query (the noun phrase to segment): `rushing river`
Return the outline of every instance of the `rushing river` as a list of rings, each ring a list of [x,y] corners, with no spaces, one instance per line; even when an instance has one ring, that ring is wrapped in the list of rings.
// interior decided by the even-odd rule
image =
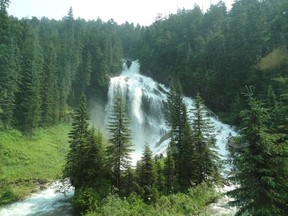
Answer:
[[[65,193],[59,191],[59,188],[62,188],[63,184],[57,181],[50,185],[44,190],[32,194],[24,200],[11,204],[4,206],[0,208],[0,216],[69,216],[73,215],[73,211],[72,207],[70,203],[70,198],[73,196],[74,192],[73,188],[70,188],[65,191]]]

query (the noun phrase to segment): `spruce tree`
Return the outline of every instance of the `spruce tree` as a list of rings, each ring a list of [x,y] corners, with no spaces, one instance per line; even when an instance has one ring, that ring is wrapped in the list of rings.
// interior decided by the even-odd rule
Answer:
[[[14,112],[16,100],[16,94],[19,89],[19,63],[20,65],[19,50],[12,40],[9,45],[0,46],[0,103],[0,123],[2,122],[5,127],[9,127],[13,126],[14,116]]]
[[[183,147],[181,151],[180,150],[179,160],[178,177],[178,181],[180,185],[180,190],[185,191],[195,184],[197,181],[196,173],[197,169],[197,167],[196,167],[198,155],[197,156],[196,146],[195,142],[193,138],[193,132],[190,125],[188,123],[184,129],[183,143]]]
[[[168,121],[168,125],[169,125],[171,129],[170,132],[170,140],[171,138],[170,146],[170,150],[172,155],[175,162],[175,169],[177,175],[180,168],[181,169],[182,164],[180,164],[180,158],[183,153],[184,150],[185,152],[184,141],[184,135],[185,127],[187,127],[188,123],[188,118],[187,113],[186,106],[184,103],[182,94],[183,94],[182,88],[180,83],[178,82],[177,84],[173,85],[172,86],[171,90],[168,95],[167,106],[167,113],[166,117]]]
[[[132,150],[131,137],[131,133],[129,127],[129,122],[126,116],[125,105],[124,105],[122,97],[119,95],[115,97],[113,109],[108,123],[108,130],[112,136],[109,140],[110,145],[107,148],[107,164],[109,168],[112,172],[112,180],[113,184],[116,188],[120,189],[121,185],[121,175],[124,171],[130,167],[131,159],[130,154]]]
[[[87,143],[88,137],[91,142],[91,134],[89,135],[88,125],[89,127],[88,119],[86,98],[83,94],[81,97],[81,102],[79,107],[76,111],[73,119],[72,128],[69,134],[70,142],[69,140],[70,145],[70,149],[66,159],[66,164],[63,173],[63,178],[70,178],[71,183],[75,188],[76,190],[84,186],[87,182],[87,172],[85,175],[87,164],[85,160],[86,155],[85,154],[85,148],[87,147]]]
[[[139,184],[143,191],[142,195],[145,202],[147,202],[152,199],[154,198],[156,189],[156,173],[154,161],[152,156],[152,152],[148,144],[145,144],[144,149],[144,151],[141,159],[140,168]]]
[[[42,126],[50,126],[58,122],[59,118],[59,96],[57,82],[57,54],[53,43],[50,43],[45,53],[44,54],[44,61],[45,59],[43,76],[41,82],[41,93],[42,100],[43,102],[41,107],[42,113]]]
[[[169,194],[174,192],[175,190],[176,182],[175,161],[173,157],[173,155],[171,149],[171,142],[167,150],[167,156],[165,162],[165,168],[166,186],[166,193]]]
[[[27,135],[31,138],[35,130],[39,125],[41,118],[41,103],[42,103],[40,95],[40,79],[42,75],[43,64],[42,51],[39,41],[38,34],[26,20],[24,23],[23,37],[22,56],[21,63],[20,86],[19,91],[17,95],[16,102],[17,108],[15,111],[17,126]]]
[[[91,187],[95,189],[100,195],[105,195],[107,191],[106,188],[107,190],[108,183],[106,179],[106,170],[105,163],[106,157],[103,145],[103,139],[102,135],[100,131],[96,131],[94,127],[92,127],[92,128],[88,130],[86,145],[83,146],[83,156],[82,154],[83,159],[82,164],[83,164],[83,168],[82,172],[86,179],[85,182],[85,187]]]
[[[199,184],[203,182],[210,181],[217,181],[220,176],[220,159],[218,154],[216,150],[216,141],[213,135],[213,129],[208,119],[205,117],[206,115],[204,108],[204,104],[202,99],[198,93],[195,99],[195,107],[193,111],[192,123],[193,133],[193,141],[195,144],[195,160],[195,169],[196,183]]]
[[[288,177],[287,166],[287,142],[280,139],[279,135],[274,135],[269,132],[266,125],[270,119],[269,113],[260,101],[254,98],[253,93],[250,88],[247,93],[248,99],[248,108],[241,112],[243,123],[240,133],[240,137],[237,139],[236,146],[231,150],[233,170],[231,180],[237,185],[236,189],[228,193],[231,196],[236,199],[230,203],[238,207],[237,215],[247,214],[252,215],[287,215],[288,209],[288,199],[287,194],[288,186],[287,181]]]

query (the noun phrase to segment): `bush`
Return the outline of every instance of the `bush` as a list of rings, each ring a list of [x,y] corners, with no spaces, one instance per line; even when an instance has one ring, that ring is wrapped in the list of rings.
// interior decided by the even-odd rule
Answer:
[[[179,193],[166,196],[161,196],[157,199],[153,200],[150,205],[145,203],[141,197],[135,193],[133,193],[127,198],[122,199],[117,195],[110,195],[99,205],[97,209],[95,207],[94,211],[90,211],[86,216],[111,216],[109,215],[118,216],[139,216],[143,215],[150,216],[167,216],[174,215],[172,216],[193,215],[197,215],[204,212],[204,210],[209,203],[215,200],[218,196],[213,187],[206,184],[202,184],[190,189],[187,194],[183,193]]]
[[[13,191],[14,190],[10,188],[6,188],[1,192],[0,197],[0,205],[6,204],[12,202],[17,201],[18,199],[18,198]]]
[[[94,189],[90,188],[82,188],[78,190],[77,190],[72,200],[72,204],[76,212],[80,213],[84,213],[88,211],[89,210],[93,211],[94,210],[97,208],[99,200],[99,197],[97,193]]]

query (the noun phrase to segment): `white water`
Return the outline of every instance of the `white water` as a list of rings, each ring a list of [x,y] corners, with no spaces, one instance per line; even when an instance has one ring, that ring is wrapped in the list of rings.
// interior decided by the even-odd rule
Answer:
[[[150,78],[139,74],[140,66],[137,62],[133,62],[130,68],[125,67],[121,75],[116,77],[111,78],[108,94],[109,101],[106,106],[106,122],[108,122],[109,116],[114,98],[119,91],[123,95],[128,105],[128,112],[131,123],[131,128],[133,136],[134,152],[132,156],[134,165],[139,158],[140,160],[143,150],[144,143],[149,143],[154,154],[165,154],[169,141],[165,136],[169,130],[164,117],[164,104],[167,99],[167,93],[170,91],[165,86],[154,81]],[[72,208],[69,200],[73,194],[73,189],[69,189],[66,196],[62,193],[55,191],[55,187],[59,186],[59,182],[56,182],[44,190],[33,194],[25,200],[5,206],[0,208],[0,216],[64,216],[72,215]],[[215,130],[215,135],[219,152],[224,158],[227,154],[226,146],[227,140],[230,136],[236,135],[236,132],[228,125],[221,123],[216,117],[208,116]],[[234,210],[226,206],[228,197],[224,197],[215,204],[211,204],[211,215],[222,215],[222,212],[232,215]],[[184,97],[184,99],[189,111],[194,107],[192,98]]]
[[[0,216],[59,216],[71,216],[73,211],[72,207],[69,201],[74,193],[74,189],[70,188],[64,193],[57,191],[64,186],[62,183],[57,181],[48,186],[46,189],[36,193],[31,194],[29,197],[22,201],[7,205],[0,208]]]
[[[119,92],[126,101],[128,108],[128,115],[131,122],[132,138],[132,142],[134,145],[134,152],[132,156],[133,160],[132,163],[135,164],[137,160],[139,160],[143,151],[143,147],[145,143],[148,143],[154,154],[165,154],[170,139],[164,139],[160,140],[164,135],[168,133],[169,129],[165,121],[164,114],[164,104],[167,100],[167,93],[170,91],[165,86],[156,82],[150,78],[139,74],[140,68],[139,62],[134,61],[129,69],[124,65],[122,74],[119,76],[111,78],[108,94],[108,103],[106,107],[106,114],[107,112],[106,122],[108,122],[109,115],[111,112],[111,108],[113,104],[114,98]],[[236,135],[236,132],[228,125],[222,123],[216,118],[212,116],[208,116],[208,117],[214,128],[214,132],[217,142],[217,147],[219,148],[219,152],[224,158],[227,154],[226,145],[228,137]],[[194,103],[192,99],[187,97],[183,97],[186,105],[189,112],[194,108]],[[209,114],[207,110],[207,115]]]

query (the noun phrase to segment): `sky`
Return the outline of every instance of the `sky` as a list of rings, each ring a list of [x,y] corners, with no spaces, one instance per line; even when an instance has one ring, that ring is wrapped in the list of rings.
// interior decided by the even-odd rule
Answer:
[[[111,19],[111,18],[119,24],[125,23],[126,22],[143,25],[149,25],[153,23],[158,15],[167,16],[176,13],[178,8],[181,9],[192,9],[195,4],[199,5],[202,10],[206,11],[211,4],[215,4],[219,2],[219,0],[10,0],[10,5],[8,9],[8,13],[19,18],[20,19],[24,17],[30,18],[34,16],[38,18],[45,17],[52,19],[60,20],[67,15],[69,8],[72,7],[75,20],[80,17],[86,20],[95,20],[99,18],[105,22]],[[223,0],[225,3],[229,10],[234,0]]]

